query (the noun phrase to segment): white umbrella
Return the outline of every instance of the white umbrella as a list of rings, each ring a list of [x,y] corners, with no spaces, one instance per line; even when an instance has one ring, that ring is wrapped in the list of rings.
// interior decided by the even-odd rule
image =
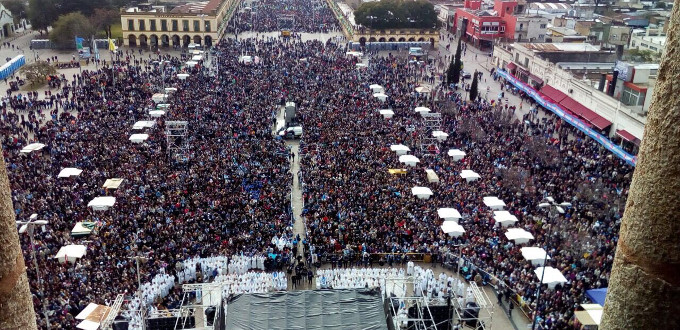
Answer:
[[[149,135],[147,134],[132,134],[129,139],[131,142],[136,143],[141,143],[148,139]]]
[[[503,208],[506,204],[501,200],[494,196],[485,196],[487,197],[483,197],[483,203],[488,207],[494,210],[502,210]]]
[[[431,189],[426,187],[413,187],[412,190],[412,194],[416,196],[420,199],[429,199],[432,194],[433,196],[433,193]]]
[[[443,232],[449,235],[450,236],[457,237],[462,235],[466,232],[465,231],[463,227],[457,223],[453,221],[445,221],[441,226]]]
[[[368,87],[372,90],[373,93],[383,93],[384,91],[384,87],[378,84],[372,84]]]
[[[495,221],[499,223],[503,226],[506,227],[513,224],[518,221],[517,217],[511,214],[507,211],[494,211],[494,217]]]
[[[389,109],[381,109],[383,110],[379,110],[379,112],[385,119],[389,119],[393,117],[394,113],[394,111]]]
[[[417,162],[418,163],[420,162],[418,158],[412,155],[401,155],[399,158],[399,162],[404,163],[409,166],[415,166]]]
[[[179,73],[181,74],[177,74],[177,76],[180,80],[184,80],[191,75],[184,73]]]
[[[39,143],[31,143],[22,148],[20,152],[23,153],[30,153],[33,151],[37,151],[43,149],[45,146],[45,144]]]
[[[526,243],[530,240],[534,239],[534,236],[532,234],[525,230],[520,228],[509,228],[505,235],[506,236],[508,240],[514,240],[516,245],[517,244],[522,244]]]
[[[165,111],[161,110],[153,110],[148,112],[151,117],[160,117],[164,115],[165,113]]]
[[[437,212],[438,212],[439,217],[445,220],[446,221],[454,221],[457,223],[458,219],[462,218],[459,212],[459,211],[453,208],[439,208]]]
[[[547,254],[547,253],[543,248],[537,247],[523,247],[520,249],[524,258],[529,261],[535,266],[538,265],[543,265],[546,258],[551,259]]]
[[[421,116],[423,112],[427,113],[431,112],[431,109],[430,109],[426,107],[417,107],[413,110],[417,113],[421,113]]]
[[[474,181],[480,178],[480,175],[475,172],[471,170],[462,170],[460,175],[463,178],[468,182]]]
[[[140,130],[146,128],[151,128],[155,126],[155,121],[137,121],[133,126],[132,130]]]
[[[454,161],[458,161],[464,158],[466,154],[464,151],[457,149],[451,149],[448,151],[448,155],[452,157]]]
[[[534,271],[538,279],[541,280],[542,278],[542,284],[547,284],[549,288],[554,289],[557,284],[567,283],[567,279],[564,276],[559,270],[549,266],[547,267],[537,267]]]
[[[385,102],[388,96],[386,94],[382,93],[376,93],[372,95],[374,96],[372,97],[378,98],[381,102]]]
[[[442,131],[437,130],[432,132],[432,136],[436,138],[439,142],[447,140],[448,134]]]
[[[96,197],[91,201],[88,203],[88,207],[92,207],[93,210],[106,210],[114,205],[116,201],[116,197],[106,196],[99,196],[101,197]]]
[[[402,144],[394,144],[396,145],[391,145],[390,148],[391,150],[396,152],[397,155],[404,155],[410,151],[411,151],[409,147]]]
[[[79,259],[83,257],[86,253],[87,248],[83,245],[67,245],[62,247],[61,247],[54,258],[58,259],[60,263],[66,263],[64,262],[75,263]]]
[[[112,179],[107,179],[102,187],[108,189],[118,189],[124,179],[120,178],[110,178]]]
[[[58,175],[59,178],[67,178],[73,176],[79,176],[82,172],[82,170],[75,168],[63,168]]]

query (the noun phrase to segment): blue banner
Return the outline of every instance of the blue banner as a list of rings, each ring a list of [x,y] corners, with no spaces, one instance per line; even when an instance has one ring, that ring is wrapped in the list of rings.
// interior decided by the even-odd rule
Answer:
[[[637,157],[630,154],[625,151],[620,147],[610,141],[608,138],[587,126],[578,118],[564,112],[558,105],[546,100],[538,94],[536,90],[522,82],[510,74],[501,69],[497,69],[498,75],[505,79],[510,83],[531,97],[542,106],[555,114],[566,122],[588,135],[615,155],[623,160],[628,164],[635,167],[636,165]]]

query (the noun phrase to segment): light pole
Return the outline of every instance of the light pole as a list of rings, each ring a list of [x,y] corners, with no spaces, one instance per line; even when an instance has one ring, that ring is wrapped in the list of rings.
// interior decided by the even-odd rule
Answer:
[[[37,261],[35,254],[34,239],[34,234],[35,226],[41,226],[43,227],[49,223],[47,220],[37,220],[37,214],[32,214],[27,221],[16,221],[16,224],[22,226],[19,229],[19,234],[23,234],[28,230],[31,248],[31,253],[38,283],[38,290],[42,297],[42,308],[46,324],[47,329],[50,329],[49,317],[47,313],[47,308],[45,298],[45,294],[43,288]]]
[[[536,296],[536,308],[534,312],[532,323],[532,330],[535,330],[537,321],[537,315],[539,307],[541,291],[543,283],[548,256],[548,236],[544,244],[545,255],[543,265],[543,271],[541,272],[541,276]],[[564,207],[570,207],[572,204],[568,202],[556,203],[552,197],[546,197],[544,202],[540,203],[538,206],[543,209],[548,208],[548,218],[550,218],[552,214],[552,210],[554,209],[560,214],[565,214]]]
[[[146,329],[145,328],[145,324],[143,320],[144,316],[144,308],[143,301],[141,291],[141,276],[139,268],[139,264],[140,260],[144,262],[148,260],[146,257],[137,255],[139,256],[129,257],[126,258],[128,259],[135,259],[136,265],[137,280],[138,282],[137,294],[139,301],[140,311],[142,319],[142,323],[141,324],[142,330]]]
[[[203,46],[204,51],[206,49],[205,36],[205,17],[207,17],[207,15],[205,14],[199,14],[198,17],[200,17],[202,21],[202,25],[201,29],[202,33],[202,37],[201,46]]]

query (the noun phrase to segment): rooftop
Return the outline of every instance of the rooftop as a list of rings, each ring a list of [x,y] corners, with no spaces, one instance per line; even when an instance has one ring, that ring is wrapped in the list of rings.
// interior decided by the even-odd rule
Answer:
[[[208,1],[204,1],[189,3],[182,5],[176,7],[171,10],[171,13],[189,14],[190,13],[202,13],[207,14],[218,8],[223,0],[210,0]]]
[[[600,51],[600,47],[586,43],[519,43],[515,45],[523,46],[524,48],[538,52],[596,52]]]

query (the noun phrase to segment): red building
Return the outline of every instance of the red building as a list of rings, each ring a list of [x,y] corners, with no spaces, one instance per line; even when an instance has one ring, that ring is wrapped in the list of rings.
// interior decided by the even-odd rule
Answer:
[[[463,8],[457,8],[454,16],[452,32],[462,36],[479,48],[490,48],[495,39],[502,38],[507,41],[513,40],[515,31],[515,25],[517,20],[514,15],[519,9],[520,13],[524,8],[518,8],[518,1],[495,0],[493,10],[489,9],[481,9],[482,1],[478,0],[466,0]]]

